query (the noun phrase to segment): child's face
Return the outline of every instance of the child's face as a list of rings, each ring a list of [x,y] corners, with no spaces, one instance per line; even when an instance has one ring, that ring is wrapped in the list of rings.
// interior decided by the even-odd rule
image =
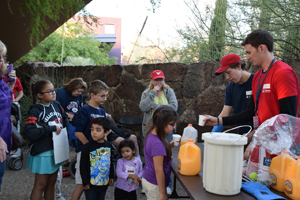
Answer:
[[[104,104],[108,97],[108,91],[106,90],[102,90],[102,91],[96,94],[91,93],[91,100],[98,104],[98,105],[102,105]]]
[[[105,137],[108,133],[110,131],[105,132],[102,126],[97,124],[92,124],[91,127],[91,135],[93,140],[99,142],[103,142],[103,141]]]
[[[127,160],[131,160],[132,159],[135,152],[134,150],[133,150],[129,147],[124,147],[122,148],[121,149],[121,153],[123,158]]]
[[[165,127],[165,130],[164,130],[166,134],[171,134],[172,132],[175,128],[176,122],[174,121],[169,122]]]
[[[50,83],[46,84],[42,91],[40,92],[42,93],[38,93],[37,96],[40,100],[40,103],[45,104],[49,104],[51,102],[56,100],[56,92],[52,84],[53,83]]]

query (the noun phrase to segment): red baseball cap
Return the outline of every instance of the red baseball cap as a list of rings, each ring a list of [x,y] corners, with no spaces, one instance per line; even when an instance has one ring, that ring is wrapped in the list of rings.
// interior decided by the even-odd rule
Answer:
[[[151,74],[151,78],[154,79],[162,78],[165,79],[164,73],[160,70],[154,70]]]
[[[237,55],[232,53],[233,54],[228,54],[224,56],[221,60],[220,64],[219,65],[220,67],[219,68],[215,73],[215,75],[219,75],[225,71],[230,65],[236,63],[241,62],[241,58]]]

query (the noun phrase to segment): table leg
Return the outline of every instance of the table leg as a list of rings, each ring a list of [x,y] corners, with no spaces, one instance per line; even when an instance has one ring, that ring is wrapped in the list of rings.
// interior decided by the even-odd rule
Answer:
[[[174,178],[173,189],[172,194],[168,197],[169,199],[174,198],[191,198],[188,196],[179,196],[177,193],[176,189],[176,185],[177,179],[174,173],[173,172]]]

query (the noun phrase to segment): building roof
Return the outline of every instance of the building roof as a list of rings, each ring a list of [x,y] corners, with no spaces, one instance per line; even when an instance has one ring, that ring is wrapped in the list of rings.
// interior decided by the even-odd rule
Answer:
[[[24,3],[26,0],[0,0],[0,25],[1,29],[0,36],[0,40],[7,46],[8,52],[8,59],[12,64],[19,59],[27,53],[33,48],[30,44],[30,31],[27,31],[28,27],[30,23],[30,16],[22,16],[19,8],[20,4]],[[61,16],[57,22],[50,20],[51,19],[46,20],[49,28],[42,33],[45,34],[41,37],[40,41],[44,40],[45,38],[53,32],[67,20],[78,12],[78,10],[74,10],[70,17]],[[86,4],[92,1],[90,0],[83,0]],[[36,46],[37,44],[33,42],[33,46]],[[10,12],[10,8],[14,12],[12,13]]]

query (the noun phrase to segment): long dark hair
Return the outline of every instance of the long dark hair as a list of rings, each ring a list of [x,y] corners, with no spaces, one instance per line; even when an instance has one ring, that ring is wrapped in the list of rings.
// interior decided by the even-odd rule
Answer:
[[[169,106],[165,105],[161,105],[155,110],[151,119],[149,120],[148,125],[149,128],[148,129],[145,137],[146,139],[148,135],[155,127],[156,129],[157,135],[160,141],[164,144],[167,155],[167,163],[169,163],[171,159],[172,154],[170,146],[168,141],[166,137],[165,128],[170,122],[172,122],[176,123],[178,116],[177,112],[172,108]]]
[[[52,83],[48,80],[39,80],[31,84],[31,92],[33,103],[34,104],[36,104],[37,100],[37,94],[42,92],[42,91],[47,84],[51,84]]]

